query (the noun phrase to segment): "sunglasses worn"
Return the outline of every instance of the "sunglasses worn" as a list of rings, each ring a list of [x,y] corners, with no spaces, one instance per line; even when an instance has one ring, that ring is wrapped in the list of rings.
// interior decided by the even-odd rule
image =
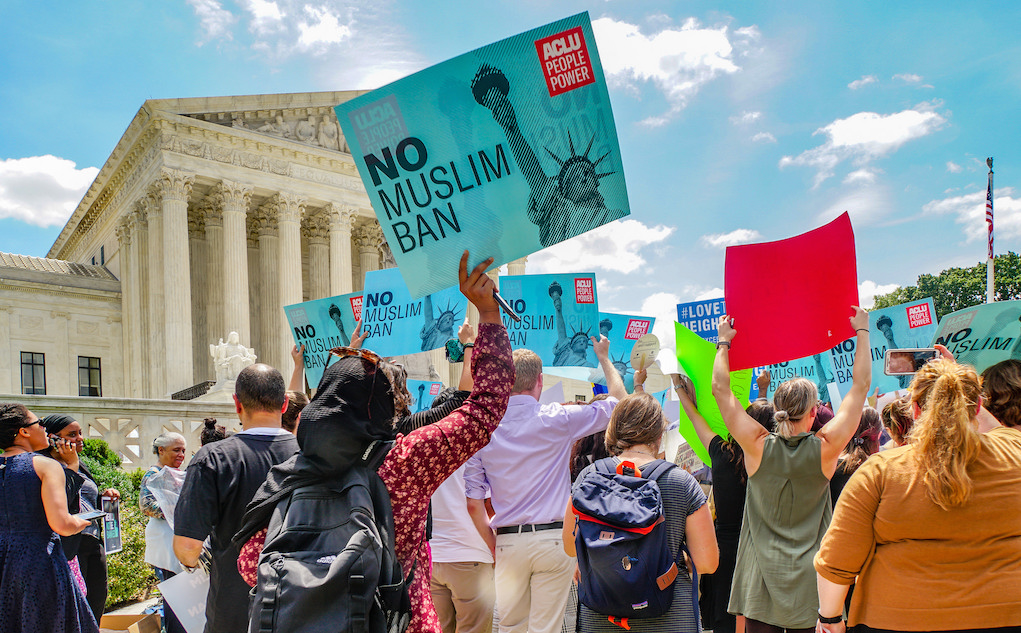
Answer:
[[[357,357],[368,361],[373,365],[372,376],[372,382],[370,388],[370,397],[367,402],[366,406],[368,419],[372,420],[371,411],[371,394],[375,393],[374,389],[377,374],[379,370],[379,366],[383,359],[379,355],[372,351],[364,348],[357,348],[343,346],[330,349],[328,354],[337,356],[338,360],[347,357]]]

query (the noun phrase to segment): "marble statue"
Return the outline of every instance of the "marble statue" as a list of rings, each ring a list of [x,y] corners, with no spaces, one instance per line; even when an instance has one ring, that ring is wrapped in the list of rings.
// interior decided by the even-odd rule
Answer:
[[[221,337],[218,344],[210,344],[209,349],[214,362],[217,385],[235,380],[242,369],[255,363],[256,357],[253,348],[248,348],[241,344],[238,332],[231,331],[228,336],[226,344]]]

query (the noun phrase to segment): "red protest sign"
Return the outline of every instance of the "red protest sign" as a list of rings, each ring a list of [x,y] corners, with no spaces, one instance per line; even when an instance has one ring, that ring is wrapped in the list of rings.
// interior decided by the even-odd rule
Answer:
[[[727,247],[725,266],[725,297],[728,314],[733,318],[737,334],[730,352],[731,370],[738,370],[801,358],[825,351],[855,334],[849,323],[852,305],[858,305],[857,275],[854,236],[849,217],[846,212],[828,224],[795,237],[779,241]]]

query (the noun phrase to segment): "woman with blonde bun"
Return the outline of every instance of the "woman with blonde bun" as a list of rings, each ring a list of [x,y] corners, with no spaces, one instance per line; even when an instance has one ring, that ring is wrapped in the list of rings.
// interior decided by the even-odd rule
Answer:
[[[732,614],[745,616],[747,633],[815,630],[818,618],[818,602],[811,562],[827,529],[832,514],[829,481],[834,474],[840,454],[856,432],[871,379],[871,363],[867,312],[855,306],[849,322],[856,332],[857,343],[851,385],[835,416],[815,434],[810,433],[819,401],[817,385],[801,377],[782,383],[773,395],[775,427],[770,433],[746,413],[742,404],[730,390],[729,348],[737,333],[729,315],[720,318],[718,350],[714,366],[712,388],[726,426],[743,450],[748,477],[745,506],[729,609]]]
[[[864,463],[847,483],[835,508],[833,520],[815,560],[822,616],[840,615],[849,584],[857,578],[846,623],[857,631],[908,631],[1020,630],[1021,618],[1021,494],[1021,430],[999,426],[980,434],[982,407],[982,384],[973,367],[955,363],[951,357],[929,362],[917,372],[911,384],[910,410],[914,418],[909,444],[881,452]],[[844,622],[820,623],[821,631],[844,633]]]

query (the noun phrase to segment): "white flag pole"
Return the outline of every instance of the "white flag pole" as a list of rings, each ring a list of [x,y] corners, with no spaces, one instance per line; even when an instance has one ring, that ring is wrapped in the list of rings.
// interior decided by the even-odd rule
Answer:
[[[986,220],[988,232],[987,265],[987,274],[986,279],[987,287],[986,300],[988,304],[994,301],[994,260],[993,235],[993,157],[988,157],[986,162],[989,169],[987,190],[986,209]]]

